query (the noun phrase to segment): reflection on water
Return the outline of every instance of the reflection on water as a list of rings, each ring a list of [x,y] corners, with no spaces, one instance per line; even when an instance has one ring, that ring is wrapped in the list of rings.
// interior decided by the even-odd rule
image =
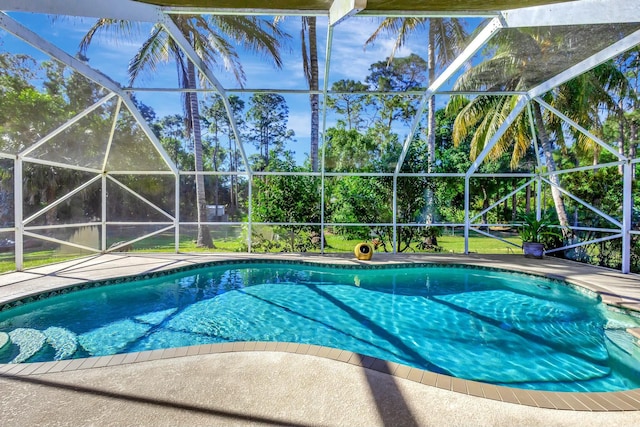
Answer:
[[[201,344],[240,341],[286,341],[335,347],[462,378],[524,388],[573,391],[608,391],[639,387],[637,349],[624,329],[638,325],[632,317],[607,312],[598,301],[562,284],[526,275],[456,267],[422,267],[357,270],[299,265],[245,264],[210,268],[154,279],[76,292],[0,312],[0,329],[10,337],[0,351],[0,363],[54,360]]]

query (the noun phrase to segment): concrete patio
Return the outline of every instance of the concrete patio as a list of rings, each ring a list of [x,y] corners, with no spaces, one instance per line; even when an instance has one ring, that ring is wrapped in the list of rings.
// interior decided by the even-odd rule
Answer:
[[[640,425],[640,390],[634,390],[621,395],[617,393],[553,393],[513,391],[450,378],[340,351],[332,351],[323,347],[270,343],[239,343],[216,346],[201,346],[70,361],[0,366],[0,418],[5,426],[44,425],[311,425],[413,426],[445,425],[494,426],[561,425],[565,426]],[[138,275],[226,259],[267,258],[261,255],[233,254],[112,254],[87,258],[16,273],[0,275],[0,304],[79,283],[131,275]],[[556,259],[530,260],[521,256],[441,255],[417,256],[376,254],[373,263],[415,262],[461,263],[504,268],[561,278],[599,292],[607,303],[636,309],[640,300],[640,277]],[[350,256],[275,255],[270,257],[328,263],[361,263]]]

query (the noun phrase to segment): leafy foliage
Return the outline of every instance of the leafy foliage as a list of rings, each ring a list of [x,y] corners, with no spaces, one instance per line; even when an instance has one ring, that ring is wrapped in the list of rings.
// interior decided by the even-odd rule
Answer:
[[[554,221],[551,213],[547,212],[542,213],[540,218],[538,219],[535,212],[529,212],[522,216],[523,223],[519,231],[520,236],[523,242],[538,243],[547,243],[549,238],[562,236],[553,227],[557,225],[557,221]]]
[[[255,169],[260,171],[269,168],[273,169],[273,165],[270,165],[271,155],[277,157],[284,154],[284,146],[285,142],[293,138],[294,132],[287,127],[289,111],[285,100],[282,95],[271,93],[257,93],[252,96],[249,102],[249,108],[246,114],[248,129],[246,136],[248,141],[252,143],[259,151],[257,155],[253,156],[253,164]]]
[[[301,222],[316,223],[320,222],[320,199],[319,182],[316,178],[308,176],[269,175],[260,177],[254,180],[253,204],[254,221],[279,223],[294,222]],[[290,251],[295,251],[299,245],[296,241],[297,235],[302,231],[311,232],[310,226],[295,226],[282,227],[276,226],[276,233],[288,240]],[[281,171],[292,172],[300,169],[295,167],[295,162],[290,156],[280,159],[273,156],[269,166]]]

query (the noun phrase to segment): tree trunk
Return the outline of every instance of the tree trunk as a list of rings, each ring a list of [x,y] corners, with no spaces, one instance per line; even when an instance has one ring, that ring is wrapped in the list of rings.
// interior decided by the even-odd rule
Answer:
[[[622,97],[619,102],[618,109],[618,118],[619,138],[619,142],[618,151],[620,155],[624,156],[625,148],[625,122],[624,111],[622,103],[623,102]],[[620,164],[618,167],[618,171],[621,176],[623,173],[624,165]]]
[[[432,174],[435,161],[435,129],[436,125],[435,110],[435,98],[432,96],[429,101],[428,108],[428,163],[427,172]],[[430,23],[428,37],[428,69],[429,85],[431,85],[435,79],[435,28]],[[426,192],[426,223],[431,224],[434,220],[434,213],[435,209],[434,202],[434,194],[431,186],[428,186]]]
[[[198,225],[198,232],[196,245],[200,247],[214,248],[214,246],[208,226],[202,223],[207,221],[206,201],[204,176],[196,172],[203,172],[203,152],[201,134],[201,127],[198,104],[197,92],[189,92],[188,94],[193,136],[194,138],[194,150],[196,177],[196,193]],[[191,61],[188,61],[188,83],[189,89],[196,89],[196,82],[195,67]]]
[[[488,214],[487,210],[489,207],[489,198],[485,186],[481,187],[481,188],[483,195],[483,203],[482,207],[483,211],[482,217],[482,221],[484,230],[488,232],[489,231],[488,222]]]
[[[0,184],[0,228],[8,227],[15,223],[13,213],[14,215],[14,195],[12,190]],[[13,170],[9,170],[8,173],[13,174]],[[18,221],[22,220],[22,218],[19,218]]]
[[[216,207],[216,217],[218,213],[218,207],[220,204],[220,198],[219,179],[220,179],[219,175],[214,175],[214,204]],[[216,144],[214,150],[213,159],[212,164],[213,162],[213,168],[215,172],[218,172],[218,168],[217,161],[219,149],[219,141],[216,135]]]
[[[53,180],[51,180],[49,185],[46,187],[44,192],[47,205],[49,205],[56,201],[57,197],[57,183]],[[49,225],[53,225],[57,223],[57,207],[48,210],[45,214],[46,224]],[[53,173],[53,168],[50,168],[49,171]]]
[[[551,146],[543,119],[539,103],[532,102],[534,117],[536,123],[536,127],[538,131],[538,135],[549,174],[549,179],[554,185],[551,186],[551,192],[559,222],[562,227],[567,227],[569,223],[561,193],[556,186],[559,186],[559,177],[553,172],[556,172],[556,167]]]
[[[502,216],[503,217],[498,219],[501,220],[506,223],[506,221],[509,216],[509,198],[507,197],[506,196],[503,202]],[[505,192],[509,190],[505,189]],[[503,196],[499,196],[500,199]]]
[[[237,213],[239,209],[239,192],[240,188],[238,176],[233,174],[232,177],[234,183],[233,188],[234,186],[234,198],[233,200],[235,212]],[[240,160],[237,151],[234,146],[233,156],[234,160],[234,171],[238,171],[238,165]]]
[[[317,172],[319,168],[319,157],[318,153],[319,145],[319,94],[310,94],[311,117],[310,152],[312,171]],[[311,77],[309,84],[309,89],[313,91],[317,91],[319,86],[318,65],[317,34],[316,17],[308,17],[309,45],[309,54]]]
[[[234,176],[230,175],[229,198],[230,208],[233,206],[234,202]],[[233,149],[231,137],[228,137],[229,149],[229,171],[232,172],[234,171],[233,166]]]

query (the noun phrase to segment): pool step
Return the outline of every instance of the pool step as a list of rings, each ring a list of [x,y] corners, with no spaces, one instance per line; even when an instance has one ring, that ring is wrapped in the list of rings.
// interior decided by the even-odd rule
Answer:
[[[78,346],[77,337],[74,333],[66,329],[58,327],[49,327],[44,332],[47,342],[56,352],[53,360],[60,360],[65,359],[73,355],[76,351]]]
[[[55,350],[54,360],[60,360],[71,357],[77,351],[78,346],[76,334],[63,328],[57,327],[50,327],[44,331],[28,328],[18,328],[8,333],[0,333],[0,349],[7,345],[15,345],[19,348],[18,355],[12,359],[9,363],[20,363],[25,362],[41,350],[46,344]],[[6,335],[6,340],[2,340],[4,335]]]
[[[636,346],[640,347],[640,328],[628,328],[625,330],[635,338],[634,342]]]
[[[623,329],[609,329],[604,331],[605,335],[609,342],[613,344],[626,353],[631,355],[638,350],[635,344],[634,346],[636,340],[631,338],[628,332]]]
[[[8,334],[4,332],[0,332],[0,351],[6,345],[10,343],[9,335]]]
[[[26,328],[19,328],[9,332],[9,335],[11,342],[19,347],[19,353],[15,358],[10,361],[10,363],[19,363],[24,362],[34,355],[42,348],[46,341],[46,338],[44,334],[38,330]]]

